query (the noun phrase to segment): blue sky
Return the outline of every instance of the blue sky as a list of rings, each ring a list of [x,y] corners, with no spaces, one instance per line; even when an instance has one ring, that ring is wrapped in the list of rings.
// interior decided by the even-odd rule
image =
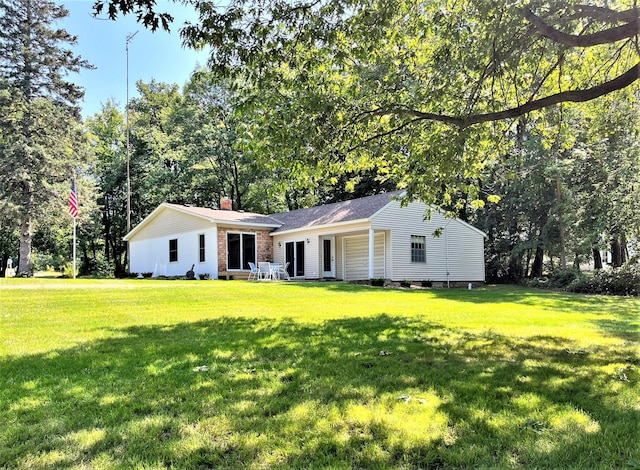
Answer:
[[[97,67],[93,70],[85,70],[78,74],[71,74],[67,79],[85,88],[85,99],[81,109],[83,117],[91,116],[101,110],[102,104],[111,99],[117,101],[123,113],[126,102],[126,37],[130,34],[138,32],[129,45],[129,98],[138,97],[135,84],[139,80],[150,82],[152,78],[162,82],[184,85],[197,65],[206,66],[208,51],[194,51],[182,47],[178,30],[185,20],[197,21],[197,15],[182,5],[164,1],[157,1],[157,11],[166,11],[174,15],[174,23],[170,33],[159,31],[153,33],[136,23],[135,16],[120,17],[115,21],[95,19],[91,16],[93,0],[58,1],[65,6],[71,14],[65,19],[55,25],[79,37],[73,51]]]

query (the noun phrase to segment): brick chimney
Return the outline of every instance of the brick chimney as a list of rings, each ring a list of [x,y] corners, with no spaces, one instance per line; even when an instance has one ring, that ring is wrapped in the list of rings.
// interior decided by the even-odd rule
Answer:
[[[230,211],[233,210],[233,202],[230,198],[226,197],[224,197],[220,202],[220,207],[222,210],[226,210]]]

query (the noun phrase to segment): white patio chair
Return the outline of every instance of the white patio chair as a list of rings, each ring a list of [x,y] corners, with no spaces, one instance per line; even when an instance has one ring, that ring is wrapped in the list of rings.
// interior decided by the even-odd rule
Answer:
[[[289,262],[286,262],[284,266],[280,265],[278,267],[278,272],[277,274],[279,279],[284,278],[287,280],[290,280],[290,277],[288,273],[287,269],[289,265]]]
[[[249,262],[250,272],[248,278],[248,280],[258,280],[259,272],[259,270],[253,262]]]
[[[279,274],[278,276],[279,270],[279,263],[275,262],[271,262],[270,265],[270,278],[273,280],[279,280]]]
[[[258,265],[258,280],[264,280],[271,279],[271,270],[270,263],[268,262],[259,262]]]

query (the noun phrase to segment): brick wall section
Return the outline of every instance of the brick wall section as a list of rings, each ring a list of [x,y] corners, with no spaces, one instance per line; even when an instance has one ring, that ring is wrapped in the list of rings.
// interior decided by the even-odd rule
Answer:
[[[273,248],[272,237],[269,236],[270,230],[247,230],[247,232],[254,233],[256,234],[257,251],[258,257],[256,262],[265,261],[273,261]],[[234,232],[238,232],[238,229],[231,229],[222,227],[218,227],[218,272],[227,272],[227,259],[226,240],[228,231]]]
[[[257,232],[257,239],[258,257],[257,261],[273,261],[273,238],[269,235],[271,231],[269,230],[261,230]]]

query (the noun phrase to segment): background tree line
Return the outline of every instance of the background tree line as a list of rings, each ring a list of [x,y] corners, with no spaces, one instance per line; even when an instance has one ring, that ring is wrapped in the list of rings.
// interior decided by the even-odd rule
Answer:
[[[601,249],[611,252],[614,267],[627,261],[627,244],[639,237],[638,86],[632,72],[637,61],[638,8],[619,1],[605,6],[543,1],[507,5],[486,0],[357,2],[266,3],[263,10],[248,9],[249,1],[241,0],[221,12],[195,0],[202,22],[182,28],[184,41],[195,47],[204,42],[216,45],[210,69],[196,70],[185,85],[138,82],[139,97],[130,102],[131,219],[133,227],[163,201],[215,207],[222,196],[232,197],[236,209],[266,213],[358,197],[399,187],[406,189],[408,197],[441,206],[487,232],[488,279],[516,281],[554,269],[590,262],[599,268]],[[34,248],[36,268],[65,265],[70,253],[70,222],[65,205],[71,174],[79,178],[81,209],[79,233],[82,272],[122,276],[126,270],[126,252],[122,239],[126,230],[126,129],[120,103],[106,103],[101,112],[81,123],[76,103],[82,92],[63,79],[66,72],[90,65],[61,51],[75,39],[49,26],[65,9],[45,0],[1,0],[5,35],[1,35],[0,82],[0,157],[3,162],[0,251],[4,257],[20,252],[20,272],[31,273],[30,246]],[[109,14],[135,12],[152,27],[168,26],[169,18],[153,11],[154,2],[133,0],[95,3],[109,6]],[[51,85],[38,95],[25,84],[47,83]],[[49,44],[48,54],[33,47],[36,38]],[[41,56],[49,60],[49,69],[36,67]]]

